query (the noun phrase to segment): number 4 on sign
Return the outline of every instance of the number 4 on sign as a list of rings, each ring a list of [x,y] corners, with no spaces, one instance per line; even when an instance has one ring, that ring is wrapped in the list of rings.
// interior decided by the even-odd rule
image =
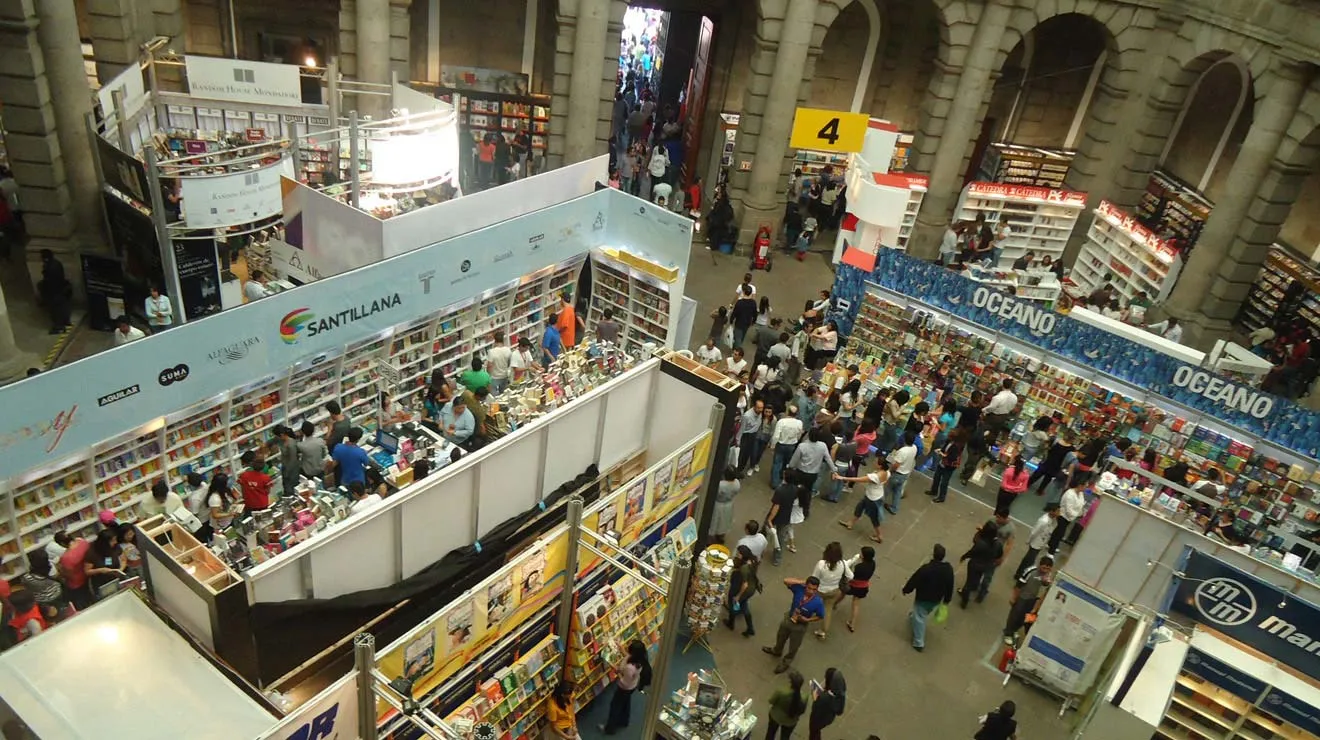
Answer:
[[[806,108],[797,108],[790,143],[791,147],[799,149],[822,150],[846,153],[858,152],[862,149],[869,119],[865,114]]]

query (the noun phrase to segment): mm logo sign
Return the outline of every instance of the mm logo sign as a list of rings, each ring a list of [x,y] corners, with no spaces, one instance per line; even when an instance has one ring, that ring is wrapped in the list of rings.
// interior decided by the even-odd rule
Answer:
[[[1215,577],[1200,583],[1194,593],[1195,606],[1207,622],[1223,626],[1234,626],[1243,624],[1251,620],[1257,609],[1256,599],[1252,591],[1243,584],[1231,578]]]
[[[339,709],[339,704],[335,704],[326,711],[316,717],[309,722],[299,727],[293,732],[287,736],[287,740],[336,740],[339,736],[336,730],[336,720]],[[356,733],[356,728],[352,728],[352,732]]]

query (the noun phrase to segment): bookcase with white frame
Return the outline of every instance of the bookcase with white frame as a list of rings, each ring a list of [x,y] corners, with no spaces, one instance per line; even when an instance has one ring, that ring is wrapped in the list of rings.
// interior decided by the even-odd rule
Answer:
[[[1169,290],[1181,264],[1181,259],[1176,248],[1139,223],[1134,217],[1103,199],[1094,210],[1095,216],[1072,270],[1072,279],[1088,293],[1104,285],[1106,275],[1113,274],[1111,283],[1129,301],[1139,292],[1144,292],[1153,300],[1161,299]]]
[[[558,308],[560,292],[576,283],[585,255],[528,275],[477,298],[469,298],[425,318],[406,323],[350,345],[304,359],[281,373],[261,378],[103,442],[89,450],[5,482],[0,497],[0,577],[12,578],[26,571],[25,554],[46,545],[57,531],[66,531],[75,536],[90,536],[102,510],[113,512],[120,521],[131,521],[139,516],[136,507],[161,480],[182,496],[188,473],[196,472],[208,478],[219,472],[237,474],[243,452],[267,443],[279,423],[298,429],[304,420],[312,422],[321,434],[329,417],[324,404],[336,399],[355,425],[374,431],[379,393],[384,390],[397,405],[418,406],[432,370],[439,369],[451,378],[465,368],[473,353],[490,348],[496,328],[505,330],[507,342],[528,335],[538,347],[548,308]],[[388,363],[400,376],[399,388],[381,388],[380,363]],[[635,311],[643,311],[640,289]]]
[[[1012,231],[996,267],[1007,267],[1028,251],[1033,251],[1038,259],[1048,256],[1056,260],[1060,258],[1078,218],[1085,207],[1087,197],[1085,193],[1037,187],[980,182],[972,182],[966,187],[960,196],[955,211],[955,220],[972,222],[981,214],[992,230],[1002,220],[1007,223]]]
[[[592,254],[592,292],[587,322],[589,329],[594,331],[596,324],[603,319],[603,311],[609,309],[621,326],[619,343],[627,351],[641,349],[646,341],[663,348],[668,340],[670,305],[669,285],[663,280],[622,262],[611,259],[609,255],[597,252]]]

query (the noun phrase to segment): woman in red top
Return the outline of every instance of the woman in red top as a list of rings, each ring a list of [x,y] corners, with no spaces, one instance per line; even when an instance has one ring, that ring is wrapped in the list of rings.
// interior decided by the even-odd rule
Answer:
[[[1009,511],[1014,500],[1027,489],[1030,473],[1025,470],[1025,461],[1020,455],[1015,457],[1012,464],[1004,471],[995,507],[996,511]]]
[[[478,145],[478,155],[479,161],[478,178],[482,185],[492,185],[495,179],[494,166],[494,160],[496,148],[492,135],[488,134]]]

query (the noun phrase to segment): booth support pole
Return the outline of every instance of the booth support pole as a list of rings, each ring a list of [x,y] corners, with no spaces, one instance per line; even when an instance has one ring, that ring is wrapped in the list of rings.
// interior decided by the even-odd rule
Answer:
[[[377,740],[376,709],[376,694],[373,687],[375,664],[375,637],[369,633],[361,633],[354,637],[354,655],[357,674],[358,724],[357,732],[359,740]]]
[[[329,125],[329,129],[336,129],[340,127],[341,102],[340,97],[337,58],[331,58],[328,63],[326,73],[326,79],[328,91]]]
[[[122,89],[113,89],[111,94],[115,117],[117,134],[119,139],[119,149],[124,152],[132,154],[132,145],[128,136],[128,127],[125,119],[127,112]]]
[[[685,554],[675,562],[670,572],[670,583],[664,616],[661,626],[661,634],[653,669],[653,677],[645,708],[642,738],[655,738],[661,707],[666,699],[667,674],[671,656],[676,646],[683,613],[685,591],[692,565],[691,557]]]
[[[707,457],[705,475],[703,479],[704,483],[698,490],[695,505],[695,517],[699,532],[703,531],[703,523],[702,518],[705,513],[708,493],[716,483],[713,477],[721,469],[716,462],[716,449],[722,424],[727,407],[722,403],[716,402],[711,409],[708,420],[708,425],[711,435],[709,450]]]
[[[571,620],[573,612],[574,587],[578,566],[578,545],[580,534],[583,509],[583,498],[574,493],[568,500],[567,512],[568,526],[564,573],[565,581],[561,596],[561,602],[557,622],[557,635],[566,641],[571,628]]]
[[[349,134],[350,138],[350,197],[351,205],[355,208],[359,208],[361,189],[359,159],[361,154],[359,147],[358,110],[353,110],[350,114]]]
[[[299,181],[302,170],[302,161],[300,153],[300,141],[297,121],[291,121],[287,123],[288,129],[288,134],[287,138],[290,140],[292,161],[295,172],[294,179]]]
[[[98,144],[99,135],[97,129],[94,113],[89,111],[85,116],[85,124],[89,140],[94,170],[98,183],[105,183],[105,179]],[[110,239],[113,247],[113,237],[103,195],[98,201],[106,236]]]
[[[175,256],[166,218],[159,173],[156,163],[156,155],[152,146],[144,146],[143,150],[148,178],[149,195],[152,213],[152,219],[156,230],[166,289],[176,308],[179,324],[185,324],[188,320],[182,297],[182,293]]]

